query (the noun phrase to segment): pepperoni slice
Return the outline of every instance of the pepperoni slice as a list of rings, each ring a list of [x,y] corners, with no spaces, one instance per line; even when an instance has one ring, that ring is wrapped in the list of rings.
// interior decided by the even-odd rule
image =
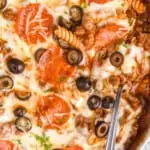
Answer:
[[[53,128],[61,128],[59,127],[63,125],[68,121],[70,114],[70,108],[67,102],[61,98],[55,95],[51,95],[47,97],[41,97],[41,98],[38,102],[37,109],[37,113],[38,123],[46,129]]]
[[[42,82],[47,82],[51,84],[55,87],[57,87],[63,83],[70,77],[72,76],[75,70],[75,67],[68,64],[65,59],[63,55],[63,50],[57,47],[51,47],[50,49],[45,52],[44,53],[40,58],[38,66],[39,73],[39,77]]]
[[[13,150],[14,148],[14,144],[12,142],[5,140],[0,140],[0,150]]]
[[[95,46],[98,50],[99,49],[108,45],[115,42],[123,37],[127,31],[126,27],[125,27],[121,25],[113,24],[109,24],[103,28],[100,28],[96,36],[96,39]]]
[[[51,34],[52,30],[53,19],[52,15],[48,13],[48,11],[45,6],[38,4],[30,4],[20,9],[20,10],[17,15],[16,24],[16,30],[17,34],[29,44],[35,44],[38,42],[45,42],[46,38]]]
[[[103,4],[111,1],[113,0],[89,0],[89,3],[94,2],[99,4]]]
[[[84,150],[82,147],[78,146],[72,146],[65,149],[66,150]]]

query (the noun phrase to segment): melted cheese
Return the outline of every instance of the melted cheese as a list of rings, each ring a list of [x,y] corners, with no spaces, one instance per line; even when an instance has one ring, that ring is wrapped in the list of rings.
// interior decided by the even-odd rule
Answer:
[[[130,50],[129,54],[127,54],[124,60],[124,62],[122,66],[122,70],[125,74],[129,74],[133,72],[133,69],[137,67],[136,65],[137,65],[136,59],[139,63],[141,63],[143,56],[143,48],[135,46],[136,45],[131,45],[129,48],[129,52]]]
[[[93,2],[90,4],[90,8],[88,8],[92,11],[102,11],[103,12],[104,11],[109,12],[116,13],[116,10],[120,8],[126,8],[121,6],[123,5],[121,4],[124,4],[124,1],[122,0],[115,0],[102,4],[100,4]]]
[[[36,78],[36,63],[34,59],[34,55],[35,51],[39,48],[47,48],[54,43],[52,36],[46,38],[44,32],[42,34],[46,40],[46,42],[29,45],[19,38],[14,29],[14,23],[10,21],[4,19],[0,13],[0,38],[1,38],[7,41],[6,46],[11,49],[11,56],[17,57],[23,60],[26,64],[26,70],[22,74],[16,75],[11,74],[14,81],[14,89],[27,89],[32,91],[33,96],[29,101],[21,102],[15,97],[13,93],[6,97],[4,97],[4,106],[5,112],[0,118],[0,123],[3,123],[16,120],[13,114],[14,106],[18,105],[22,105],[28,109],[27,116],[32,119],[32,128],[29,132],[22,135],[15,135],[15,132],[10,133],[9,139],[12,140],[16,139],[20,139],[22,144],[19,148],[23,148],[26,150],[38,150],[36,149],[44,150],[36,139],[31,136],[31,133],[35,133],[41,135],[44,131],[36,124],[36,120],[34,116],[34,112],[36,111],[36,101],[38,95],[46,95],[43,90],[39,85]],[[87,117],[93,116],[94,112],[90,110],[87,105],[87,100],[89,96],[95,91],[92,90],[84,93],[77,91],[76,86],[74,89],[74,84],[71,79],[65,84],[65,89],[59,96],[65,99],[69,104],[71,108],[71,116],[66,124],[62,127],[60,127],[60,132],[52,129],[45,132],[50,138],[53,148],[63,148],[73,143],[74,144],[82,145],[85,150],[96,150],[103,149],[104,141],[91,145],[88,144],[88,137],[90,133],[86,128],[80,129],[75,127],[75,116],[80,115]],[[39,19],[40,15],[40,11],[45,7],[49,13],[53,15],[55,24],[57,20],[56,18],[61,15],[66,19],[70,19],[69,14],[69,8],[65,6],[66,0],[8,0],[7,7],[15,7],[18,9],[23,6],[29,3],[41,3],[43,4],[38,11],[36,19],[42,23],[43,20]],[[143,60],[143,48],[132,45],[128,45],[130,50],[127,55],[127,48],[120,46],[118,51],[120,51],[125,57],[124,63],[121,68],[124,74],[130,74],[133,72],[133,68],[137,67],[136,64],[135,57],[140,64]],[[121,71],[110,64],[109,58],[100,66],[93,66],[91,74],[91,79],[98,79],[97,85],[97,89],[100,93],[103,88],[103,81],[108,78],[112,75],[120,75]],[[122,138],[121,142],[116,144],[116,150],[123,149],[123,145],[130,136],[133,126],[134,122],[136,121],[135,117],[142,111],[140,106],[135,112],[126,101],[122,99],[121,102],[119,112],[119,119],[123,114],[125,108],[130,111],[129,122],[124,126],[123,131],[124,135]],[[126,6],[122,8],[123,0],[114,0],[102,5],[100,4],[92,3],[85,9],[85,13],[89,11],[91,13],[95,12],[100,11],[100,17],[105,18],[109,16],[116,16],[117,9],[121,9],[125,10]],[[127,19],[119,19],[113,18],[109,20],[104,20],[104,24],[109,22],[116,22],[130,30],[130,26]],[[8,70],[5,62],[6,56],[4,57],[0,52],[0,75],[8,74]],[[78,70],[76,76],[77,77],[82,74],[83,75],[90,75],[90,70],[82,71],[82,72]],[[95,53],[94,49],[92,49],[87,52],[91,59],[94,57]],[[104,120],[110,123],[111,117],[111,113],[108,113]],[[70,0],[69,3],[80,3],[80,0]],[[74,110],[71,106],[71,102],[77,109],[78,110]],[[86,57],[81,65],[86,64]],[[118,134],[121,127],[118,124]],[[101,93],[101,97],[105,95],[105,93]],[[146,54],[146,59],[150,55]],[[29,26],[28,20],[26,25]],[[26,33],[29,28],[27,26]],[[146,63],[148,68],[149,63]],[[41,25],[39,28],[43,28]]]
[[[66,145],[71,142],[74,136],[74,132],[66,133],[59,134],[57,131],[53,130],[48,130],[50,131],[46,132],[47,135],[51,137],[51,141],[53,144],[55,149],[56,148],[63,148],[63,145]]]

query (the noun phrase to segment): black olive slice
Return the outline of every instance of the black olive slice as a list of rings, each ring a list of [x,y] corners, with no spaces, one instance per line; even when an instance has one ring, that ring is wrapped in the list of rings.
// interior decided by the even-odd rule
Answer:
[[[76,81],[76,85],[79,90],[85,92],[83,91],[87,91],[91,88],[92,84],[89,78],[88,77],[80,76],[82,77],[78,77]]]
[[[25,117],[20,117],[18,118],[17,118],[15,122],[16,128],[20,131],[25,132],[29,132],[27,131],[31,130],[32,126],[31,120],[29,118]]]
[[[14,111],[14,115],[17,117],[23,117],[25,115],[26,111],[27,110],[23,107],[17,107]]]
[[[68,49],[71,48],[69,44],[65,41],[61,39],[58,38],[57,41],[59,46],[64,49]]]
[[[81,51],[76,49],[71,49],[73,50],[69,50],[66,55],[66,59],[68,63],[68,64],[73,65],[79,65],[83,59],[83,55]]]
[[[5,7],[7,3],[7,0],[0,0],[0,9],[6,8]]]
[[[71,7],[70,10],[71,22],[72,20],[75,24],[76,22],[76,25],[80,25],[82,22],[83,15],[83,11],[81,7],[76,5],[75,5]]]
[[[31,96],[31,92],[25,91],[15,91],[15,95],[18,99],[23,101],[28,100]]]
[[[4,90],[11,89],[12,88],[14,84],[12,78],[8,76],[1,76],[0,79],[0,90]]]
[[[103,98],[102,103],[102,107],[106,109],[110,109],[114,107],[115,102],[114,98],[110,96],[107,96]]]
[[[15,74],[19,74],[23,72],[25,68],[25,66],[24,62],[16,58],[11,58],[13,59],[9,59],[7,63],[7,64],[9,71]]]
[[[87,106],[88,104],[89,109],[94,110],[98,108],[100,108],[101,104],[101,98],[100,97],[96,95],[91,95],[93,96],[90,96],[87,102]]]
[[[65,19],[64,17],[60,16],[59,15],[57,22],[58,22],[58,26],[59,24],[60,26],[68,29],[69,30],[71,30],[73,26],[72,22]]]
[[[116,67],[119,67],[123,64],[124,60],[124,56],[119,52],[115,52],[111,54],[110,59],[111,64]]]
[[[34,55],[36,62],[39,62],[40,58],[42,55],[46,50],[45,48],[40,48],[38,49],[37,49]]]
[[[103,121],[98,121],[95,126],[95,135],[100,138],[105,137],[107,135],[109,128],[108,124]]]

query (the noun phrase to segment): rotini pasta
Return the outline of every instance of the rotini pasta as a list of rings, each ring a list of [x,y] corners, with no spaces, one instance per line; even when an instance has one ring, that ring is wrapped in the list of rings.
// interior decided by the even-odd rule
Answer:
[[[133,8],[136,12],[140,14],[144,13],[146,9],[145,5],[140,1],[142,0],[127,0],[129,7]]]
[[[55,31],[55,35],[59,38],[60,38],[65,41],[73,47],[78,49],[83,50],[84,48],[83,44],[81,43],[77,36],[72,33],[72,32],[67,30],[67,29],[64,28],[59,26]]]

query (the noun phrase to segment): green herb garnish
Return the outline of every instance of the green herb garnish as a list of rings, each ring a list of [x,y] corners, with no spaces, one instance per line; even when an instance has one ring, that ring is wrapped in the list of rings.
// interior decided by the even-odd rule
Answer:
[[[52,145],[50,141],[50,137],[45,135],[45,134],[40,135],[33,133],[31,133],[31,137],[32,135],[40,144],[44,149],[45,150],[51,150],[52,149]]]
[[[20,139],[13,139],[12,141],[18,145],[22,145],[22,143]]]
[[[47,89],[42,92],[47,93],[51,92],[51,88],[49,88]]]
[[[128,45],[127,44],[123,42],[122,45],[123,47],[128,48]]]

